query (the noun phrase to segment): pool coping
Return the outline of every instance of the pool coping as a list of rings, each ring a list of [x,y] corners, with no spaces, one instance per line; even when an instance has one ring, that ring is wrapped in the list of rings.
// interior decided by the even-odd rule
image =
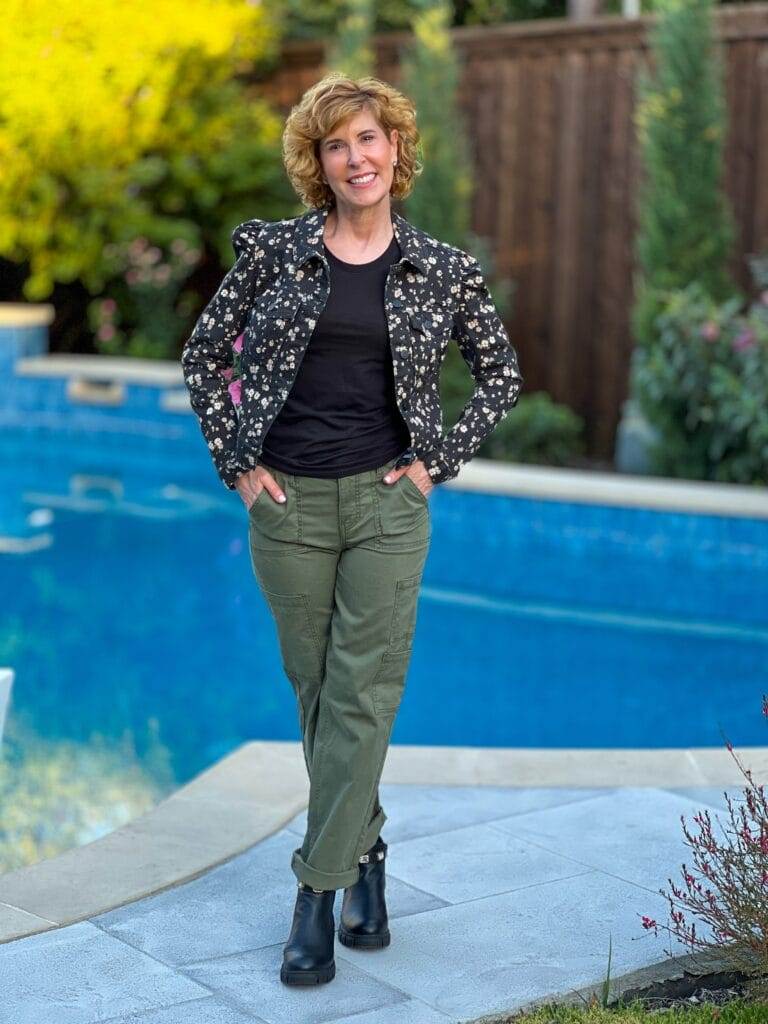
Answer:
[[[244,744],[187,783],[148,812],[96,840],[49,859],[0,875],[0,943],[71,924],[189,881],[236,856],[280,829],[307,806],[309,789],[301,745],[298,741],[254,741]],[[415,785],[591,788],[740,786],[745,781],[732,755],[724,748],[597,749],[491,748],[391,744],[381,782]],[[750,768],[756,781],[768,780],[768,747],[743,747],[738,757]]]

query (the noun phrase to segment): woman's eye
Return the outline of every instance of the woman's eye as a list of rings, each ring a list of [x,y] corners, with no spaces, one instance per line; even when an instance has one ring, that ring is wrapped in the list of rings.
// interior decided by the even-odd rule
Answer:
[[[367,142],[375,140],[375,136],[371,134],[363,137],[363,141]],[[328,147],[332,150],[338,149],[341,144],[339,143],[333,143]]]

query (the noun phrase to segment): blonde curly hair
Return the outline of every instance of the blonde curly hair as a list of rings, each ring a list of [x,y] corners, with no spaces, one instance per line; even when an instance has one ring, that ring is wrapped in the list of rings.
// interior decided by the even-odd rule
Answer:
[[[388,136],[392,129],[398,129],[397,158],[390,195],[396,199],[403,199],[412,191],[415,177],[422,173],[423,167],[418,158],[421,138],[416,125],[416,111],[413,102],[390,85],[374,77],[350,78],[339,72],[331,72],[306,91],[287,117],[282,138],[283,163],[293,188],[306,206],[318,208],[335,202],[335,193],[324,180],[319,155],[319,143],[340,123],[361,110],[368,109]]]

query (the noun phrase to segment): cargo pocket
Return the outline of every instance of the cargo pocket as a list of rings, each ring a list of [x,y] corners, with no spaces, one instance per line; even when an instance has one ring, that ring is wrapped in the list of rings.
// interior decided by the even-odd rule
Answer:
[[[397,581],[391,620],[388,644],[388,652],[409,650],[412,643],[415,627],[419,587],[421,582],[421,573]]]
[[[322,661],[321,646],[312,614],[308,595],[304,593],[288,594],[273,593],[262,588],[264,596],[270,607],[276,624],[282,660],[286,674],[292,682],[299,685],[302,681],[311,682],[319,682],[322,677]]]
[[[372,684],[372,695],[375,712],[380,715],[393,713],[398,710],[404,690],[406,677],[411,655],[410,650],[385,651],[382,660]]]

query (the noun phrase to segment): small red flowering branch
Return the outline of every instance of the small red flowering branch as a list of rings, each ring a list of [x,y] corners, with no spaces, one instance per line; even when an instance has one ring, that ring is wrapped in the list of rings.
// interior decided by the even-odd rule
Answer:
[[[695,873],[682,864],[683,887],[676,886],[669,878],[672,896],[660,888],[659,893],[669,901],[672,926],[665,926],[670,933],[693,949],[716,950],[728,966],[749,976],[768,976],[768,803],[763,786],[755,783],[751,771],[743,766],[729,741],[725,745],[747,781],[743,802],[736,808],[728,793],[724,792],[732,828],[723,828],[724,835],[733,837],[726,843],[719,842],[713,833],[710,812],[705,810],[694,815],[693,820],[698,827],[698,835],[692,835],[681,814],[682,828],[693,854]],[[688,924],[685,917],[685,908],[712,927],[715,942],[697,937],[695,923]],[[650,916],[640,915],[643,928],[658,934],[659,924]],[[768,697],[762,695],[762,714],[768,718]],[[672,957],[672,950],[664,950]]]

